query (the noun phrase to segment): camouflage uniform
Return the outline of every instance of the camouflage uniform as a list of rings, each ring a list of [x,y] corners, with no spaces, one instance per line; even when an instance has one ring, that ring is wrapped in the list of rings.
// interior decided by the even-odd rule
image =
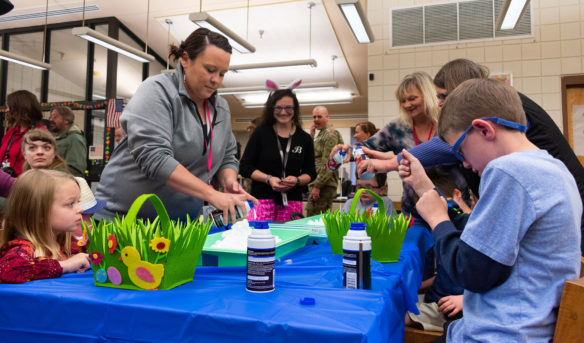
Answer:
[[[332,127],[332,125],[328,125],[318,133],[314,143],[315,155],[315,165],[318,176],[309,186],[310,192],[315,187],[320,189],[320,198],[317,200],[309,200],[306,207],[307,216],[311,216],[319,214],[332,207],[332,202],[336,195],[339,178],[338,171],[333,172],[327,168],[330,153],[334,146],[338,144],[343,144],[343,140],[339,132]]]

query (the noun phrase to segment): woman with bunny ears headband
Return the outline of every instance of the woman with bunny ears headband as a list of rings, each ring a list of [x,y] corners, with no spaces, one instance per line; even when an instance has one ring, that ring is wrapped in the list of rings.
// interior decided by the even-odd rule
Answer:
[[[287,88],[279,89],[275,82],[268,80],[265,85],[271,92],[265,105],[259,126],[253,132],[247,145],[240,163],[240,173],[245,177],[252,178],[251,194],[258,199],[259,205],[250,211],[248,220],[290,220],[290,213],[297,212],[302,213],[302,188],[312,181],[316,176],[314,161],[314,149],[313,142],[309,134],[302,130],[298,100],[292,89],[300,85],[300,80],[294,81]]]

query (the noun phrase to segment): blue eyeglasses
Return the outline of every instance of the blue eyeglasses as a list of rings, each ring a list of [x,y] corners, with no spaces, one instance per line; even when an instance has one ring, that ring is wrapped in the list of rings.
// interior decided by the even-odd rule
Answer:
[[[524,125],[496,117],[486,117],[480,119],[484,120],[491,121],[491,122],[524,132],[527,130],[527,125]],[[460,146],[466,137],[467,134],[473,127],[472,123],[463,133],[453,146],[452,145],[451,151],[456,157],[459,161],[464,162],[465,160],[463,155],[460,150],[459,152]]]

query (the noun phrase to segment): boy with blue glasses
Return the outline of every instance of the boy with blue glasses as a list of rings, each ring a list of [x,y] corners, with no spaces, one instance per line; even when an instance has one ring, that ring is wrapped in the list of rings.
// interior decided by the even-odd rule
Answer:
[[[549,342],[552,338],[564,280],[577,278],[580,271],[580,224],[582,213],[582,205],[574,178],[563,163],[537,147],[527,139],[524,133],[526,121],[519,97],[514,89],[498,81],[483,79],[474,79],[463,82],[447,97],[439,119],[438,133],[453,149],[466,166],[482,176],[479,190],[481,195],[462,233],[456,230],[448,218],[446,202],[433,188],[432,182],[427,178],[419,161],[405,151],[399,171],[404,181],[410,183],[421,197],[415,207],[433,230],[436,256],[453,280],[464,287],[464,317],[448,326],[447,342]]]

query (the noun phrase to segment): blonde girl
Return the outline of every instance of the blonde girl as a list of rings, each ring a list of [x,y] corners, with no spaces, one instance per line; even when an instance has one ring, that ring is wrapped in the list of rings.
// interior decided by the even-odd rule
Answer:
[[[27,132],[24,136],[21,145],[22,153],[25,159],[22,170],[25,171],[31,169],[51,169],[68,172],[66,161],[61,156],[57,154],[57,150],[56,141],[52,134],[46,130],[40,129],[34,129]]]
[[[84,253],[78,253],[78,247],[71,242],[71,233],[75,231],[80,224],[82,208],[79,204],[80,194],[79,186],[73,176],[59,171],[38,169],[33,169],[22,174],[13,185],[6,207],[4,221],[4,229],[0,234],[0,283],[21,283],[33,280],[58,277],[65,273],[84,272],[90,267],[88,255]]]

